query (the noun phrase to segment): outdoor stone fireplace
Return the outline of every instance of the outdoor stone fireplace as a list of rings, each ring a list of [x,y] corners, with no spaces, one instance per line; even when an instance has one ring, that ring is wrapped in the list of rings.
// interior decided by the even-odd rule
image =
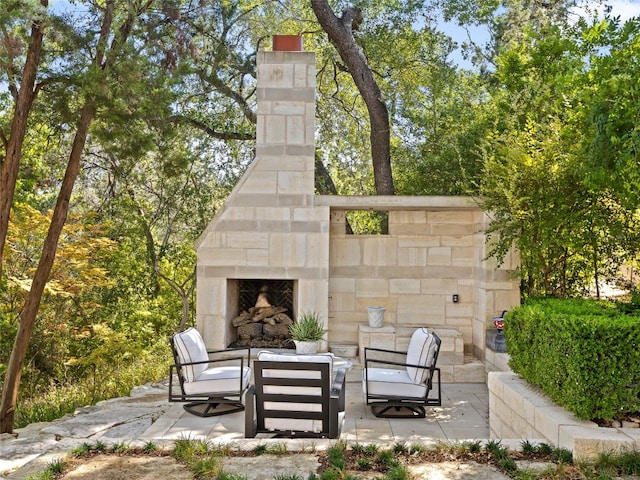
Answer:
[[[232,326],[235,330],[230,333],[235,339],[230,346],[248,346],[252,348],[292,348],[289,331],[289,325],[295,320],[294,299],[296,282],[292,280],[276,280],[230,279],[228,289],[231,304],[235,303],[233,297],[237,298],[237,306],[236,314],[230,313],[232,317]]]
[[[446,363],[451,358],[450,374],[454,377],[455,362],[462,363],[463,351],[484,359],[485,333],[495,315],[519,303],[519,283],[511,274],[518,264],[517,254],[509,255],[500,267],[487,258],[485,231],[489,220],[474,198],[466,197],[421,197],[377,196],[357,197],[323,196],[314,194],[315,110],[315,55],[307,51],[264,51],[257,54],[257,126],[256,157],[197,243],[197,325],[209,348],[224,348],[239,340],[234,319],[254,301],[255,292],[266,282],[287,282],[291,298],[284,306],[293,320],[300,311],[314,311],[325,321],[328,332],[320,349],[327,349],[330,344],[362,344],[365,337],[371,345],[372,333],[385,347],[403,349],[413,329],[424,325],[438,330],[448,342],[441,350],[443,376],[447,376]],[[346,216],[352,210],[374,210],[388,214],[389,232],[383,235],[347,235]],[[369,306],[385,306],[384,327],[378,332],[363,331]],[[248,300],[240,300],[244,288],[254,291]]]

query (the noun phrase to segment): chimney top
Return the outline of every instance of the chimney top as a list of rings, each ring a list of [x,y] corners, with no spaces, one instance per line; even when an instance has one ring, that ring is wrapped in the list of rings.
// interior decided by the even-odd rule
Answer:
[[[272,45],[273,51],[303,51],[302,35],[274,35],[272,41]]]

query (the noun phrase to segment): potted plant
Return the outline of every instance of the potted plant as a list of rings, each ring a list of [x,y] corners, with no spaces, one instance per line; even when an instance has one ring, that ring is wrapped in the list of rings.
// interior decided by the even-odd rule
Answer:
[[[297,321],[289,325],[289,333],[296,346],[296,353],[300,354],[305,353],[316,353],[319,342],[327,331],[324,326],[319,316],[316,312],[302,312]]]

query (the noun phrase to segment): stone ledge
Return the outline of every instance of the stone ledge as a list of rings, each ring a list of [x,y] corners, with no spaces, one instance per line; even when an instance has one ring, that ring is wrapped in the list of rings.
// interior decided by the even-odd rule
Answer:
[[[528,439],[533,437],[542,439],[554,446],[572,451],[575,461],[594,460],[600,453],[619,452],[626,449],[640,450],[640,429],[616,428],[602,428],[591,422],[579,420],[575,416],[558,406],[539,390],[512,372],[488,372],[490,430],[492,438],[513,438]]]

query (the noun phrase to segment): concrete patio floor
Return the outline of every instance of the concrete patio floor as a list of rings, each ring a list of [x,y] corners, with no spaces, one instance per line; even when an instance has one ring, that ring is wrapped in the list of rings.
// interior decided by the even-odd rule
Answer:
[[[171,448],[176,439],[202,439],[214,444],[227,444],[238,450],[251,450],[258,444],[285,443],[289,452],[302,452],[312,448],[324,449],[337,440],[319,439],[273,439],[260,435],[254,439],[244,439],[244,411],[217,417],[201,418],[185,412],[181,403],[168,403],[167,398],[167,381],[135,388],[130,397],[107,400],[94,406],[80,408],[75,413],[52,422],[35,424],[16,430],[15,435],[0,435],[0,479],[25,479],[31,474],[46,468],[47,464],[83,444],[101,442],[108,446],[119,443],[140,447],[151,441],[161,448]],[[361,367],[357,363],[347,374],[346,395],[346,416],[340,439],[353,443],[375,443],[381,446],[389,446],[399,442],[428,446],[440,443],[457,443],[465,441],[485,441],[489,439],[489,396],[486,384],[442,384],[442,406],[429,408],[425,419],[382,419],[374,417],[369,408],[365,407],[361,382]]]
[[[442,407],[428,407],[426,419],[388,419],[376,418],[364,402],[361,380],[361,366],[355,365],[347,374],[346,393],[346,415],[340,439],[358,443],[380,442],[393,444],[397,442],[416,443],[435,443],[445,441],[484,440],[489,439],[489,398],[487,386],[479,383],[467,384],[442,384]],[[178,438],[205,438],[209,440],[244,440],[244,412],[229,414],[218,417],[202,418],[185,413],[180,404],[175,405],[146,431],[144,437],[150,439],[174,440]],[[270,438],[266,435],[257,435],[256,440]]]

